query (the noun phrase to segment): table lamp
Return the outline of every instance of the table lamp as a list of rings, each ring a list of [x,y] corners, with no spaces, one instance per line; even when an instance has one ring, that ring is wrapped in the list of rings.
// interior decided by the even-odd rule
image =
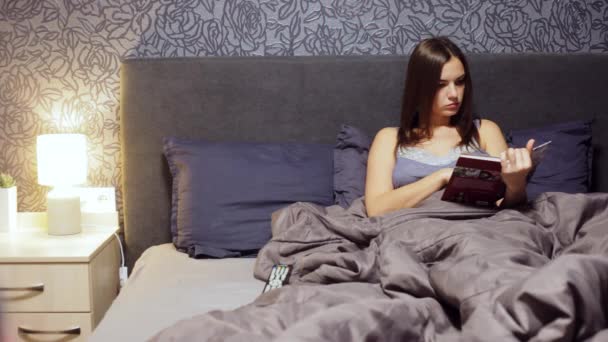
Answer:
[[[39,184],[53,187],[47,196],[47,215],[48,235],[64,235],[81,233],[81,222],[80,199],[79,193],[73,186],[85,183],[87,178],[87,156],[86,137],[82,134],[45,134],[37,137],[37,146],[38,180]]]

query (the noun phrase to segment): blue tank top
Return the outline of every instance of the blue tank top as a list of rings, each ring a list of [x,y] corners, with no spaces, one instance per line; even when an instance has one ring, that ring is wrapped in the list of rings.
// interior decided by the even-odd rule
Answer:
[[[457,160],[461,153],[477,155],[488,156],[488,153],[480,149],[478,143],[474,141],[472,146],[458,146],[454,148],[445,156],[437,156],[420,147],[401,147],[397,150],[396,163],[393,172],[392,178],[394,188],[396,188],[412,183],[442,168],[453,168]],[[479,127],[479,121],[475,120],[476,127]]]

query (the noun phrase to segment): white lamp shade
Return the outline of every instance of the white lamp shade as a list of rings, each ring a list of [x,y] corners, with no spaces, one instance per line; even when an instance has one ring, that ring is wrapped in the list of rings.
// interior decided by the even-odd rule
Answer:
[[[85,183],[87,178],[87,155],[86,136],[82,134],[45,134],[37,137],[37,153],[38,175],[38,184],[59,187],[76,185]]]

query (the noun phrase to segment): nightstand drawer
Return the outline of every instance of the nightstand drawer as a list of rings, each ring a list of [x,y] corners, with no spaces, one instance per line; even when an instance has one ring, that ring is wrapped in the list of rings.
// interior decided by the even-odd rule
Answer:
[[[6,320],[4,325],[7,341],[85,341],[91,332],[91,315],[86,313],[9,313],[3,315]]]
[[[91,312],[88,268],[88,264],[0,264],[0,295],[3,301],[2,310],[7,312]]]

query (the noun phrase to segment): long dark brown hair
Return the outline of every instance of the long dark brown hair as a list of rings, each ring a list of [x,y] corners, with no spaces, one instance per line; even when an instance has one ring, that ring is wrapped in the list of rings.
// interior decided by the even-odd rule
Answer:
[[[464,66],[465,76],[465,86],[462,103],[457,114],[450,117],[450,125],[455,126],[461,137],[460,145],[473,145],[475,141],[479,141],[479,134],[473,122],[472,105],[473,88],[467,61],[461,50],[446,37],[437,37],[423,40],[416,46],[409,59],[402,105],[401,121],[398,133],[398,142],[396,148],[414,145],[424,139],[430,139],[433,134],[430,127],[431,113],[434,99],[437,92],[443,66],[453,57],[458,58]]]

